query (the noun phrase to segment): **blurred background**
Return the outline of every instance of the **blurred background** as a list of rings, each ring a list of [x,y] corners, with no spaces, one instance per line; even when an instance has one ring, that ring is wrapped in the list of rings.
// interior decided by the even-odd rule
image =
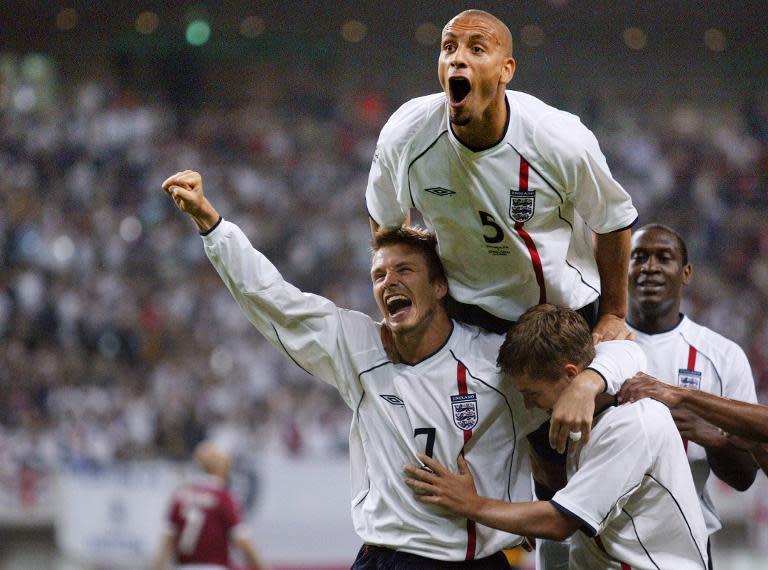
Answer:
[[[206,436],[222,441],[238,455],[233,486],[247,510],[252,537],[265,559],[282,568],[348,568],[359,545],[349,521],[347,434],[351,414],[334,391],[313,381],[259,337],[247,322],[205,258],[194,225],[174,208],[159,186],[168,175],[190,167],[204,173],[206,191],[223,215],[239,224],[294,285],[375,316],[369,281],[368,225],[363,192],[378,132],[390,113],[409,98],[438,91],[436,65],[441,27],[457,12],[470,7],[488,9],[507,23],[513,33],[518,70],[510,86],[574,113],[596,133],[616,178],[631,192],[643,223],[662,222],[677,228],[687,240],[695,272],[684,308],[691,317],[738,342],[749,356],[762,401],[768,397],[768,22],[765,1],[656,2],[540,0],[500,2],[246,1],[196,2],[34,1],[4,0],[0,9],[0,570],[147,568],[159,540],[169,493],[188,474],[191,449]],[[725,523],[714,544],[720,569],[768,568],[768,486],[762,474],[751,490],[743,495],[712,481]]]

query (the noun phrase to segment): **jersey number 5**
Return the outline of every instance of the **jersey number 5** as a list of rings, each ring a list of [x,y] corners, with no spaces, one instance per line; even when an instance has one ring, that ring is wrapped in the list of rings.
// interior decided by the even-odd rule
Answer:
[[[494,243],[498,243],[504,240],[504,233],[501,227],[496,222],[494,218],[490,213],[483,211],[478,211],[482,225],[492,229],[493,234],[489,236],[484,233],[483,236],[485,242],[490,244]]]

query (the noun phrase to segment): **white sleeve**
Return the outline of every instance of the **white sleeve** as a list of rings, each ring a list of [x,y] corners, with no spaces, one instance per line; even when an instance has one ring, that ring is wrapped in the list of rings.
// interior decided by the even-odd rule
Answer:
[[[397,199],[396,174],[396,166],[391,164],[388,150],[380,138],[379,144],[376,149],[370,171],[366,191],[366,204],[369,217],[381,227],[394,227],[402,225],[408,213],[403,211]]]
[[[329,300],[316,295],[304,293],[285,281],[269,260],[254,248],[240,229],[232,223],[223,220],[211,233],[203,237],[205,252],[226,285],[251,323],[276,347],[307,372],[338,388],[343,398],[350,406],[358,400],[359,385],[351,357],[361,355],[368,361],[375,359],[386,360],[376,323],[366,315],[338,308]]]
[[[596,347],[596,356],[587,368],[592,369],[600,374],[606,382],[606,393],[613,395],[617,394],[625,381],[647,367],[647,358],[642,348],[636,342],[627,340],[601,342]]]
[[[569,479],[567,485],[555,494],[551,501],[556,508],[565,514],[580,521],[582,530],[589,536],[597,536],[617,516],[632,494],[641,484],[653,461],[646,431],[640,424],[643,420],[636,409],[626,410],[622,417],[606,426],[597,434],[593,431],[591,439],[581,450],[578,469]]]
[[[557,110],[542,117],[534,133],[534,143],[548,162],[548,171],[564,190],[566,197],[593,231],[600,234],[627,228],[637,220],[637,212],[628,193],[612,176],[606,160],[593,133],[581,123],[578,117]]]
[[[422,127],[430,108],[429,98],[420,97],[406,102],[389,118],[380,133],[370,171],[366,191],[366,203],[369,215],[380,227],[399,227],[405,220],[411,208],[410,198],[405,203],[402,197],[409,193],[403,186],[407,185],[407,163],[409,149],[416,135]]]
[[[743,401],[751,403],[757,403],[755,384],[751,368],[746,355],[742,349],[737,345],[733,343],[727,360],[718,367],[718,371],[721,375],[722,387],[723,391],[722,396],[726,398]]]

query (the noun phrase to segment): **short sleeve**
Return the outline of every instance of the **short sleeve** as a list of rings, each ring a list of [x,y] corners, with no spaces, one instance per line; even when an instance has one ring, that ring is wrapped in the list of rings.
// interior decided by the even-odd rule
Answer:
[[[627,421],[640,417],[637,406],[632,410],[623,410],[622,416],[618,420],[602,426],[599,432],[594,431],[588,444],[581,449],[578,469],[569,479],[566,487],[556,493],[552,500],[553,505],[566,515],[576,519],[581,523],[581,529],[589,536],[596,536],[620,513],[623,506],[642,482],[644,475],[651,466],[652,460],[645,430],[640,428],[640,421]]]
[[[406,220],[406,214],[402,209],[397,199],[396,176],[395,168],[390,165],[383,143],[380,143],[375,152],[370,170],[366,192],[366,205],[370,218],[381,227],[392,227],[399,226]]]
[[[721,378],[723,385],[723,397],[752,403],[757,403],[755,384],[751,368],[745,353],[739,346],[734,343],[732,351],[721,372]]]
[[[168,534],[177,534],[179,530],[183,525],[183,521],[181,517],[180,504],[174,497],[168,510],[166,521],[166,527]]]
[[[224,492],[221,496],[221,503],[220,505],[223,519],[225,524],[225,528],[229,531],[241,523],[242,519],[240,508],[230,493]]]
[[[534,136],[534,143],[549,165],[552,175],[559,183],[576,210],[595,233],[608,233],[630,227],[637,220],[637,212],[628,193],[612,176],[606,160],[593,133],[583,125],[576,116],[559,111],[546,114],[537,125]]]
[[[606,383],[606,393],[613,395],[617,394],[623,384],[626,380],[647,367],[647,358],[642,348],[636,342],[627,340],[609,341],[599,343],[596,347],[596,356],[588,367],[601,375]]]

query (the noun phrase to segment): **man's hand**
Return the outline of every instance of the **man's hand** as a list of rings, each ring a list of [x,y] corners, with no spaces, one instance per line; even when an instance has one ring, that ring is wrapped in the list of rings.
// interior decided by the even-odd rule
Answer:
[[[682,388],[676,387],[660,381],[644,372],[640,372],[624,383],[617,396],[620,403],[631,403],[646,397],[657,400],[672,408],[679,406],[682,400],[684,393]]]
[[[612,340],[634,340],[637,336],[629,330],[624,319],[612,314],[605,314],[600,316],[592,332],[593,345],[599,344],[600,342]]]
[[[717,449],[722,448],[728,445],[727,438],[722,430],[700,418],[699,416],[685,409],[679,408],[672,408],[670,411],[677,427],[683,439],[687,439],[696,443],[707,449]]]
[[[581,433],[581,440],[586,444],[589,440],[595,407],[595,397],[604,391],[605,383],[601,376],[594,371],[587,369],[577,375],[559,397],[552,411],[549,438],[551,447],[561,453],[564,453],[570,432]]]
[[[477,494],[472,475],[463,456],[459,456],[457,463],[459,474],[454,474],[435,460],[424,454],[420,454],[419,458],[429,470],[413,465],[405,465],[405,472],[409,477],[404,481],[414,492],[415,497],[418,501],[443,507],[457,515],[472,519],[482,499]]]
[[[219,221],[220,216],[204,195],[202,179],[199,173],[189,170],[185,170],[170,177],[162,184],[162,188],[169,195],[180,210],[190,215],[202,233],[209,230]]]

